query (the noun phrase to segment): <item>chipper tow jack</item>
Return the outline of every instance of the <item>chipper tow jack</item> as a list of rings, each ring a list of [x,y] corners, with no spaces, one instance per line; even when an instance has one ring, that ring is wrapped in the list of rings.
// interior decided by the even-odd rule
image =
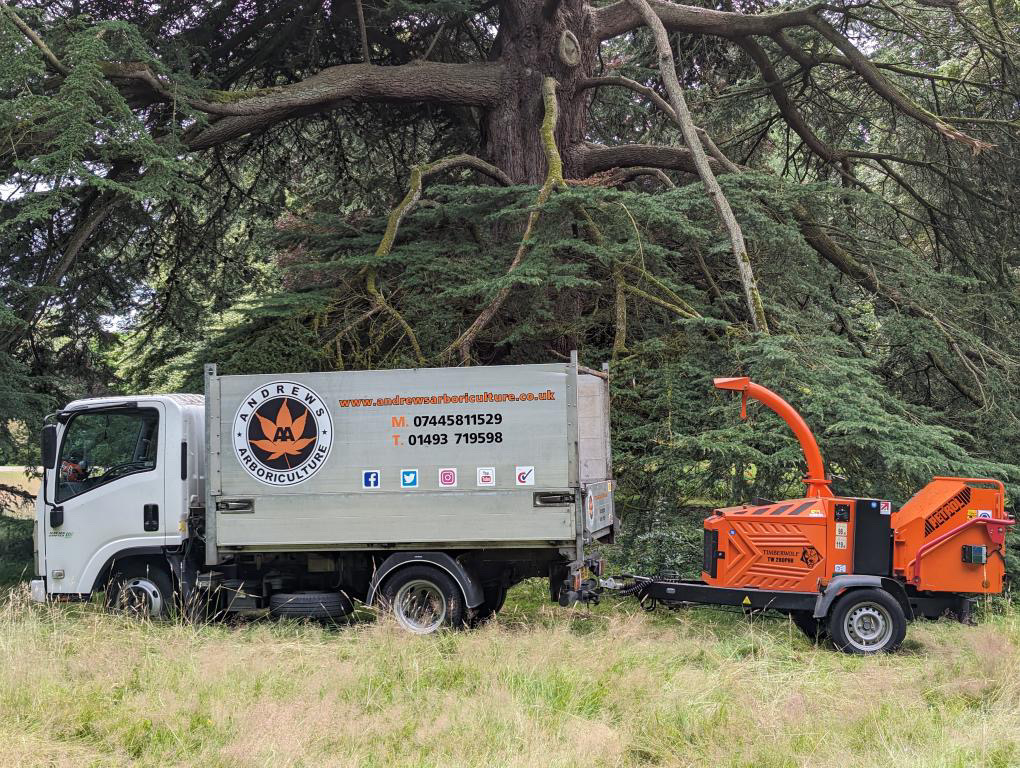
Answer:
[[[756,399],[782,417],[798,438],[807,463],[806,495],[802,498],[716,509],[704,522],[704,566],[701,581],[636,577],[619,592],[639,597],[646,605],[692,603],[733,606],[786,613],[807,634],[815,639],[827,634],[837,650],[861,654],[894,651],[905,638],[907,622],[919,617],[933,619],[948,614],[967,621],[976,596],[1003,591],[1005,534],[1015,521],[1004,512],[1005,490],[1002,481],[986,478],[936,477],[897,510],[889,500],[834,496],[818,446],[809,426],[791,405],[768,389],[744,377],[714,379],[716,388],[742,392],[741,418],[747,419],[747,398]]]

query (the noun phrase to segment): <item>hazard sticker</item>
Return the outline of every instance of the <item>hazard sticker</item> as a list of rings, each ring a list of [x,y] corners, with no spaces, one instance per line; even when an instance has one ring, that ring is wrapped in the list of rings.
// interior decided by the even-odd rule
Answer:
[[[835,549],[847,549],[847,536],[835,536]]]
[[[808,517],[824,517],[824,512],[819,509],[815,508],[808,511]]]
[[[882,501],[880,505],[880,514],[885,515],[891,515],[891,501]]]
[[[842,522],[840,523],[836,523],[836,530],[835,532],[837,536],[841,536],[845,537],[848,533],[848,523]]]

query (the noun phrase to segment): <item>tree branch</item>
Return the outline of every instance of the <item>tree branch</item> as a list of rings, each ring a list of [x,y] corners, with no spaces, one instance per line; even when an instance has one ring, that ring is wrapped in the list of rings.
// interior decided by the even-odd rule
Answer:
[[[618,168],[646,167],[681,171],[692,174],[697,173],[690,150],[685,147],[674,147],[646,144],[628,144],[612,146],[602,146],[585,142],[573,145],[565,150],[574,168],[581,168],[580,176],[589,176]],[[722,166],[714,159],[709,161],[715,169],[721,170]]]
[[[53,69],[65,77],[70,71],[28,24],[24,22],[14,8],[10,7],[4,0],[0,0],[0,11],[6,12],[13,23],[42,53]]]
[[[748,38],[738,42],[758,69],[780,112],[787,124],[801,137],[811,150],[828,162],[839,163],[840,155],[819,139],[809,126],[799,110],[789,97],[787,91],[764,50],[755,40]]]
[[[408,65],[386,66],[360,64],[332,66],[296,84],[247,93],[227,91],[216,94],[222,101],[201,99],[191,102],[194,108],[222,117],[207,126],[196,129],[185,138],[190,149],[203,149],[296,117],[334,109],[345,101],[363,102],[380,101],[399,103],[423,101],[474,106],[487,106],[496,102],[505,93],[504,68],[498,63],[453,64],[419,61]]]
[[[665,188],[670,189],[675,187],[673,181],[659,168],[639,167],[613,168],[582,179],[569,180],[565,183],[571,186],[616,187],[642,176],[654,176]]]
[[[649,4],[655,14],[666,28],[673,31],[715,35],[726,38],[736,38],[754,35],[768,35],[784,28],[807,25],[807,19],[823,4],[819,3],[802,8],[775,13],[752,15],[652,0]],[[602,40],[610,39],[643,26],[642,15],[626,0],[620,0],[610,5],[591,11],[597,37]]]
[[[355,0],[359,31],[363,62],[367,64],[371,63],[367,32],[362,0]]]
[[[958,141],[968,146],[975,154],[992,147],[989,143],[974,138],[950,126],[936,115],[926,110],[912,101],[881,74],[880,70],[849,40],[824,19],[816,14],[809,14],[807,23],[841,52],[847,59],[852,67],[871,87],[880,96],[894,107],[951,140]]]
[[[976,390],[964,384],[951,374],[946,364],[932,354],[932,362],[954,387],[976,405],[986,405],[987,401],[979,373],[960,348],[959,344],[938,316],[894,288],[882,285],[875,274],[864,266],[851,254],[828,235],[822,227],[812,220],[807,210],[799,205],[794,205],[792,212],[806,241],[820,256],[871,293],[880,296],[911,315],[930,321],[946,341],[947,346],[959,359],[974,379]]]
[[[376,263],[366,271],[366,289],[377,307],[391,315],[404,330],[410,341],[420,364],[425,365],[425,359],[414,331],[400,313],[387,302],[377,285],[377,267],[391,252],[400,223],[420,202],[425,181],[445,171],[460,167],[467,167],[484,174],[506,186],[512,186],[512,181],[503,171],[472,155],[462,154],[441,159],[435,162],[419,165],[412,168],[408,191],[403,199],[390,213],[386,229],[374,255]]]
[[[670,105],[651,88],[623,76],[602,76],[582,79],[577,86],[578,90],[607,86],[618,86],[627,88],[648,98],[658,108],[665,113],[672,122],[679,127],[680,121]],[[700,127],[695,127],[700,139],[706,150],[729,172],[740,173],[740,168],[726,157],[704,129]]]
[[[698,174],[729,237],[754,331],[768,335],[768,327],[761,298],[756,283],[740,225],[710,166],[709,161],[697,132],[677,75],[671,47],[665,27],[647,0],[628,0],[637,10],[653,34],[658,54],[659,67],[669,96],[669,103],[678,121]]]

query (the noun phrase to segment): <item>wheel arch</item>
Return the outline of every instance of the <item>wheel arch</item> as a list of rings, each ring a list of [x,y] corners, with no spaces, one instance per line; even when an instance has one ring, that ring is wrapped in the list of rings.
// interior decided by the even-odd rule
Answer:
[[[817,597],[813,614],[815,619],[823,619],[827,617],[832,606],[837,599],[847,592],[855,589],[870,588],[880,589],[890,594],[900,606],[907,621],[912,621],[914,617],[905,589],[901,583],[894,578],[872,575],[860,574],[836,575]]]
[[[484,602],[484,595],[480,584],[461,563],[448,554],[441,552],[404,552],[391,554],[376,570],[371,579],[365,601],[370,606],[377,598],[379,590],[386,580],[402,569],[414,565],[431,565],[440,569],[452,577],[462,593],[467,607],[472,609]]]
[[[121,561],[128,560],[140,560],[157,562],[161,565],[165,564],[166,569],[172,580],[176,581],[178,577],[167,557],[164,547],[133,547],[118,551],[109,557],[99,569],[91,587],[90,593],[104,588],[110,577],[116,564]]]

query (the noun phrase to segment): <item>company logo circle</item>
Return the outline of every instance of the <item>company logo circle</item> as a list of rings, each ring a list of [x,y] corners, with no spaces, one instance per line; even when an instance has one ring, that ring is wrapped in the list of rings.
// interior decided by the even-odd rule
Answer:
[[[248,473],[261,482],[275,486],[289,486],[308,480],[324,465],[332,446],[332,422],[327,405],[314,391],[303,385],[288,380],[269,383],[254,390],[242,400],[233,422],[233,444],[238,460]]]

